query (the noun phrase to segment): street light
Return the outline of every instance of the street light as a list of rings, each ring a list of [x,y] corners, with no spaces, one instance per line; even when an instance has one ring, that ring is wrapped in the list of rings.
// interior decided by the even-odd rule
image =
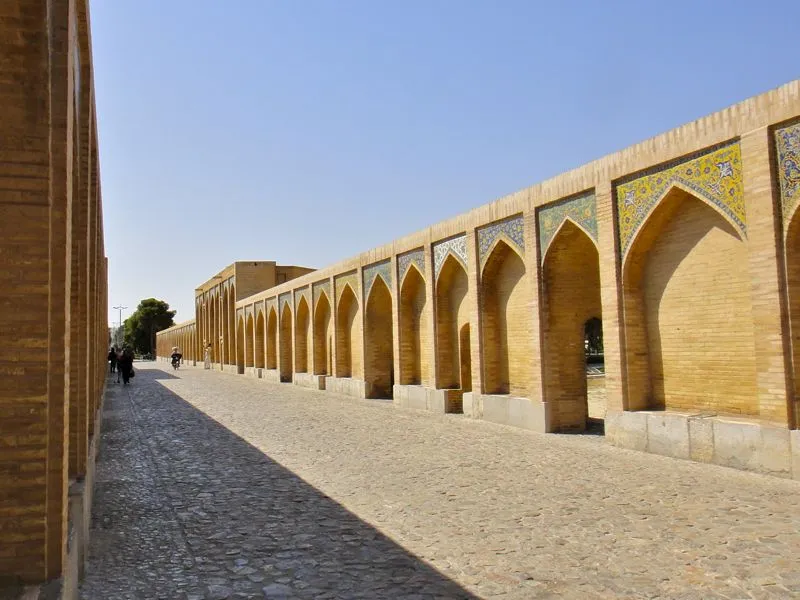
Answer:
[[[120,335],[120,331],[122,328],[122,319],[121,314],[123,309],[127,309],[129,307],[120,305],[121,306],[114,306],[113,309],[117,309],[119,312],[119,327],[117,331],[117,347],[118,349],[121,342],[120,338],[119,340]]]

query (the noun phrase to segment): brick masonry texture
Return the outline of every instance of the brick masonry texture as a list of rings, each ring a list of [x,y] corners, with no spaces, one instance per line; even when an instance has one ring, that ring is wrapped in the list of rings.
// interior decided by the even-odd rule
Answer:
[[[51,0],[36,2],[10,0],[3,3],[0,25],[0,52],[3,56],[0,133],[0,370],[3,384],[0,388],[0,584],[36,583],[63,576],[66,567],[69,525],[68,486],[87,477],[95,416],[100,406],[105,377],[108,335],[106,282],[107,266],[104,249],[88,9],[87,0]]]
[[[606,408],[611,412],[662,411],[689,416],[700,415],[789,430],[798,427],[796,376],[800,343],[800,226],[794,212],[798,190],[800,80],[764,94],[348,260],[238,298],[236,305],[198,311],[195,319],[161,334],[161,352],[175,344],[190,347],[189,356],[201,357],[197,331],[215,331],[235,309],[270,301],[314,283],[312,314],[320,307],[325,319],[310,319],[310,334],[285,331],[283,347],[300,338],[311,344],[280,370],[287,380],[314,356],[315,371],[350,380],[352,393],[393,398],[395,386],[416,386],[448,396],[445,410],[461,411],[463,394],[469,394],[470,415],[546,432],[583,430],[587,426],[588,406],[584,359],[584,324],[590,319],[601,319],[604,331]],[[233,340],[229,343],[265,348],[269,364],[270,328],[266,344]],[[321,283],[335,290],[322,306]],[[378,271],[385,284],[373,298]],[[485,406],[504,407],[505,418]]]

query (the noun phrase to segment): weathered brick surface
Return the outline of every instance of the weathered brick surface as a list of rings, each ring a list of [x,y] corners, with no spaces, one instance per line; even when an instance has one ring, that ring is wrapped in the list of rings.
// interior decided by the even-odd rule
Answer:
[[[743,417],[762,425],[795,428],[795,370],[799,315],[797,227],[782,222],[778,179],[787,167],[774,161],[774,128],[800,118],[800,81],[796,81],[426,229],[315,272],[261,289],[248,298],[238,294],[235,310],[248,310],[323,280],[339,283],[354,273],[359,282],[364,269],[387,260],[396,279],[401,258],[414,251],[424,272],[410,271],[374,304],[368,288],[335,289],[329,299],[333,325],[328,333],[324,317],[310,339],[318,373],[321,361],[330,363],[336,376],[365,380],[368,388],[386,389],[386,381],[424,387],[429,409],[439,401],[436,390],[453,389],[453,398],[471,390],[471,415],[483,416],[481,395],[492,395],[492,406],[509,412],[501,421],[545,431],[585,428],[588,414],[583,328],[588,318],[603,318],[607,408],[611,411],[661,410]],[[577,197],[594,197],[593,209],[548,234],[536,218],[541,211]],[[162,334],[162,340],[191,340],[194,331],[215,332],[220,313],[204,300],[198,306],[195,320]],[[520,252],[499,242],[494,251],[479,244],[480,232],[521,215],[521,227],[509,234],[524,237],[511,242]],[[436,248],[452,248],[458,238],[458,253],[436,258]],[[281,348],[271,352],[267,321],[266,366]],[[541,248],[544,233],[554,236]]]
[[[79,0],[50,0],[40,3],[5,1],[0,22],[0,52],[4,61],[0,81],[0,106],[4,117],[0,123],[0,367],[3,378],[0,400],[0,581],[38,582],[61,575],[66,554],[68,477],[82,476],[88,445],[88,414],[99,406],[107,330],[105,323],[106,276],[99,191],[96,182],[97,147],[91,141],[94,120],[87,4]],[[74,66],[78,58],[80,78]]]

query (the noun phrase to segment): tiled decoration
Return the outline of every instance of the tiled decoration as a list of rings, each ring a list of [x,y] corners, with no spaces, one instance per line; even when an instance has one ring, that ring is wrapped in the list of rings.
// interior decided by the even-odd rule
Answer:
[[[414,264],[421,274],[424,276],[425,272],[424,255],[423,249],[419,249],[399,255],[397,259],[398,277],[398,281],[402,282],[408,269],[411,264]]]
[[[337,304],[346,285],[349,284],[358,299],[359,297],[359,291],[357,271],[352,271],[352,272],[342,275],[336,277],[334,282],[335,286],[336,300]]]
[[[312,285],[312,291],[314,307],[316,307],[318,301],[320,296],[324,291],[330,304],[332,298],[330,288],[330,280],[326,280],[321,281],[317,282]]]
[[[386,260],[381,262],[364,267],[362,271],[363,281],[363,289],[365,290],[365,294],[369,294],[373,283],[376,277],[380,276],[388,288],[392,293],[391,264],[391,260]]]
[[[272,310],[274,310],[277,316],[278,309],[277,308],[277,298],[273,297],[266,301],[266,311],[267,319],[269,319],[269,316]]]
[[[784,230],[787,228],[800,198],[800,122],[775,130],[775,136],[778,174]]]
[[[302,288],[294,290],[295,310],[299,305],[301,298],[305,298],[308,307],[311,308],[309,293],[309,287],[307,286]]]
[[[741,149],[737,141],[706,152],[701,155],[646,172],[634,179],[617,185],[616,191],[619,221],[619,234],[623,257],[627,252],[631,242],[653,208],[673,184],[678,183],[715,206],[733,222],[744,235],[746,231],[742,173]]]
[[[280,314],[282,314],[285,305],[289,304],[291,309],[291,292],[286,292],[281,294],[280,294],[278,299],[279,303],[280,310]]]
[[[509,218],[499,221],[478,229],[478,248],[481,266],[483,266],[489,255],[496,240],[501,237],[505,240],[523,256],[525,252],[524,233],[524,224],[522,215]]]
[[[452,254],[457,259],[461,262],[466,270],[467,265],[466,234],[433,244],[434,264],[434,272],[435,278],[437,278],[448,254]]]
[[[538,211],[538,234],[542,262],[549,246],[565,220],[569,219],[584,231],[592,239],[597,243],[597,224],[596,201],[594,192],[590,192],[543,206]]]

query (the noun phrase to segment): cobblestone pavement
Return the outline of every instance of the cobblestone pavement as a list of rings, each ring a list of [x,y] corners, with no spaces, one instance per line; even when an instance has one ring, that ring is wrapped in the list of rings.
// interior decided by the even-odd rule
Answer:
[[[89,560],[82,599],[399,598],[800,598],[800,483],[610,447],[600,436],[539,435],[453,416],[437,416],[398,409],[385,402],[353,400],[321,392],[196,369],[168,372],[144,362],[129,389],[109,384],[98,469]]]

